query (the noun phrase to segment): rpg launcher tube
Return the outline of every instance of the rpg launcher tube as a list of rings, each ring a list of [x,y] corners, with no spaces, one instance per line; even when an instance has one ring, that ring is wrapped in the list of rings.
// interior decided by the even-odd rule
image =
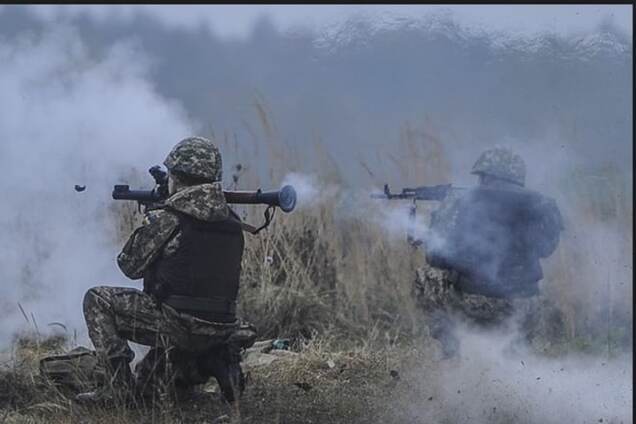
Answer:
[[[260,190],[254,191],[223,191],[227,202],[233,204],[265,204],[278,207],[286,213],[290,212],[295,208],[296,202],[296,193],[294,187],[287,185],[276,191],[264,192]]]

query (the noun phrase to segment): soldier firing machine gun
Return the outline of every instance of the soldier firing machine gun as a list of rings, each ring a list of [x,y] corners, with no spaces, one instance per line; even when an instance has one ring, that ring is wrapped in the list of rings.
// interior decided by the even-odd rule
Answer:
[[[260,188],[255,191],[223,191],[227,202],[231,204],[264,204],[268,206],[264,213],[265,223],[261,226],[257,228],[247,224],[243,223],[244,228],[253,234],[256,234],[269,225],[273,218],[276,206],[287,213],[290,212],[295,208],[296,202],[296,193],[294,188],[290,185],[286,185],[277,191],[262,192]],[[139,207],[144,206],[144,210],[149,210],[161,206],[162,202],[169,197],[168,190],[168,174],[157,165],[150,168],[148,171],[155,181],[156,186],[150,190],[130,190],[129,185],[115,185],[112,194],[112,198],[116,200],[132,200],[137,201]]]
[[[401,193],[391,193],[388,183],[384,185],[383,193],[373,193],[369,196],[374,199],[399,200],[411,200],[412,202],[409,208],[409,226],[407,230],[407,242],[416,249],[422,244],[422,240],[416,238],[414,234],[414,228],[416,212],[417,208],[416,201],[421,200],[425,200],[440,201],[444,199],[452,188],[451,184],[438,185],[434,186],[424,186],[412,188],[403,188]]]

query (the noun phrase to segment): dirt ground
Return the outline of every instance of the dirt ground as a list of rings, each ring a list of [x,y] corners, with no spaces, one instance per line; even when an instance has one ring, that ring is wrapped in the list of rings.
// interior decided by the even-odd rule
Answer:
[[[176,404],[166,403],[136,408],[92,408],[79,406],[42,379],[36,368],[37,358],[50,351],[42,347],[22,346],[11,365],[4,363],[0,376],[0,418],[2,423],[130,423],[134,422],[155,423],[218,423],[222,422],[249,423],[349,423],[378,422],[379,417],[386,416],[400,388],[408,385],[407,361],[414,362],[430,361],[431,349],[415,350],[391,349],[376,351],[364,348],[338,352],[328,352],[325,347],[314,345],[299,353],[277,350],[268,353],[252,350],[246,355],[243,366],[248,377],[248,385],[239,403],[231,407],[222,401],[215,381],[199,388],[193,398]],[[404,422],[387,416],[382,422]]]
[[[81,407],[41,378],[37,370],[37,359],[60,348],[55,343],[32,345],[24,343],[12,352],[12,362],[4,362],[0,371],[0,423],[99,423],[118,424],[141,423],[192,423],[209,424],[232,423],[480,423],[557,423],[565,422],[631,424],[631,366],[625,358],[617,358],[611,362],[547,359],[535,356],[499,357],[491,353],[499,351],[498,340],[484,340],[483,336],[475,335],[463,340],[466,348],[460,358],[441,360],[438,346],[432,341],[420,340],[416,343],[375,349],[363,345],[338,351],[328,343],[312,342],[298,352],[262,349],[269,344],[265,342],[245,353],[243,366],[248,376],[248,385],[240,401],[234,407],[223,402],[214,381],[199,387],[193,398],[177,403],[163,401],[150,405],[131,407]]]
[[[79,406],[40,378],[36,369],[37,358],[50,351],[52,346],[21,346],[15,351],[11,364],[5,362],[0,371],[0,423],[99,423],[118,424],[141,423],[400,423],[546,423],[568,422],[628,424],[631,420],[631,369],[622,362],[620,367],[611,368],[611,364],[591,362],[584,364],[552,360],[548,363],[534,356],[500,360],[487,354],[498,349],[495,342],[470,345],[480,338],[465,339],[467,349],[460,359],[440,360],[438,347],[432,342],[373,349],[364,346],[335,352],[330,346],[313,343],[299,353],[278,350],[262,353],[261,348],[251,350],[244,358],[244,368],[250,380],[238,405],[230,406],[221,400],[215,381],[199,387],[193,398],[177,403],[164,401],[137,407],[87,407]]]

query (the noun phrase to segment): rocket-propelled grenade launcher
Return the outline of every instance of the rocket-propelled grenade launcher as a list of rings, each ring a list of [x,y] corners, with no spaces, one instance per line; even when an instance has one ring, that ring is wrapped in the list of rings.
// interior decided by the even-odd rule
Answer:
[[[234,204],[263,204],[268,206],[265,212],[265,224],[257,229],[245,224],[249,232],[256,233],[268,226],[273,217],[273,212],[276,207],[287,213],[292,211],[295,207],[296,203],[296,192],[292,185],[286,185],[277,191],[273,191],[263,192],[260,188],[255,191],[223,191],[227,203]],[[157,165],[150,168],[149,171],[155,181],[156,187],[150,190],[131,190],[128,185],[115,185],[112,194],[112,198],[116,200],[133,200],[138,202],[139,206],[144,206],[147,210],[161,205],[161,203],[169,197],[168,192],[168,174]]]

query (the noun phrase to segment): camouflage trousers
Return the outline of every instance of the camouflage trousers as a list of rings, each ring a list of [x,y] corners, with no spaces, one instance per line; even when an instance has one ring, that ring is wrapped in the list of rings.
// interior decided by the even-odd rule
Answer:
[[[527,321],[536,309],[537,297],[512,299],[498,298],[466,293],[456,290],[451,283],[452,275],[450,271],[433,268],[421,268],[417,270],[415,285],[415,294],[418,305],[424,313],[431,336],[440,342],[442,349],[443,356],[447,358],[455,356],[459,351],[459,341],[455,333],[458,322],[483,329],[502,328],[507,325],[513,328],[520,328],[527,327]]]
[[[100,358],[105,361],[124,359],[129,363],[135,356],[128,343],[129,341],[153,347],[136,367],[138,379],[147,382],[158,379],[159,374],[166,374],[168,368],[172,367],[171,377],[192,384],[200,384],[207,381],[208,377],[222,372],[231,364],[236,367],[240,361],[239,349],[254,341],[256,334],[252,326],[240,325],[238,321],[231,323],[213,323],[179,312],[167,305],[158,303],[152,296],[137,289],[101,286],[89,289],[84,298],[83,307],[89,336]],[[201,364],[201,358],[207,360],[205,364]]]

